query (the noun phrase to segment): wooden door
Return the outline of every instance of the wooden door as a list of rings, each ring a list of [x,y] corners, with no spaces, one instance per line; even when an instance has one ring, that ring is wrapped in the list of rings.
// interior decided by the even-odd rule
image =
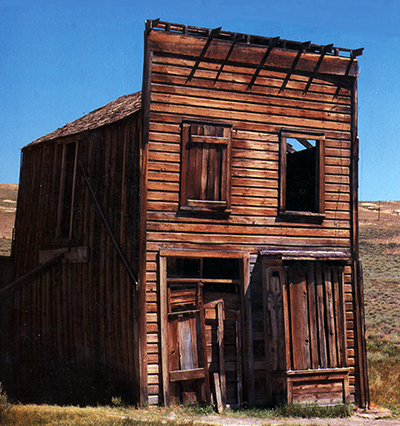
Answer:
[[[204,316],[201,283],[186,285],[182,283],[178,286],[168,288],[168,355],[170,390],[171,401],[187,404],[203,401],[209,402],[210,389],[209,385],[208,368],[205,355],[205,333]]]

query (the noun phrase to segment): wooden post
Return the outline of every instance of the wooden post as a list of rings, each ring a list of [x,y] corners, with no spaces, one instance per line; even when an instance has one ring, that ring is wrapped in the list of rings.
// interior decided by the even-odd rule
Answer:
[[[218,413],[221,414],[223,411],[224,406],[223,408],[221,393],[220,383],[218,371],[213,373],[214,383],[215,392],[216,402],[216,408]]]
[[[216,304],[217,314],[217,320],[218,324],[217,331],[217,338],[219,353],[219,358],[220,382],[223,410],[226,406],[226,384],[225,363],[224,340],[224,304],[222,300]]]
[[[167,337],[168,330],[167,305],[168,307],[167,298],[167,281],[166,277],[167,267],[167,259],[163,256],[159,256],[159,270],[160,275],[159,280],[160,308],[160,326],[161,348],[161,364],[162,388],[163,402],[165,406],[169,406],[170,402],[168,368],[168,335]]]
[[[242,317],[244,318],[243,325],[243,341],[245,345],[244,359],[245,371],[246,373],[245,386],[247,390],[247,396],[248,404],[252,407],[255,403],[255,391],[254,368],[253,345],[251,314],[250,293],[249,255],[245,255],[242,259],[241,266],[241,277],[243,285],[242,296],[242,310],[243,312]]]

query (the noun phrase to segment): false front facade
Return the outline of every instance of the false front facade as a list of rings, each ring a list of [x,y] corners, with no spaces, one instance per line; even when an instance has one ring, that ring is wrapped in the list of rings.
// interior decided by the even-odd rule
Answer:
[[[46,354],[50,362],[37,369],[50,369],[53,379],[61,369],[72,372],[83,388],[101,390],[108,397],[116,392],[145,404],[169,404],[175,402],[215,401],[219,406],[268,405],[284,402],[355,403],[364,407],[368,402],[363,324],[362,285],[358,249],[357,185],[358,153],[357,122],[357,57],[362,51],[239,34],[150,20],[146,22],[143,92],[119,99],[24,148],[14,247],[17,280],[3,291],[3,299],[12,300],[15,330],[21,338],[12,346],[27,366],[20,374],[20,383],[27,379],[27,370]],[[39,387],[44,393],[49,384],[38,374]],[[38,302],[45,311],[37,312]]]

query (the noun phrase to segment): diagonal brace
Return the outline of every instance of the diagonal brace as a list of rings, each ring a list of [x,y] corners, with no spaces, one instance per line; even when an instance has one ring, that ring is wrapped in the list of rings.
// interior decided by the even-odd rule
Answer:
[[[233,37],[233,41],[228,53],[217,74],[214,81],[214,85],[217,82],[220,75],[229,58],[232,53],[235,46],[240,37],[239,38],[238,34],[234,33]]]
[[[254,74],[247,88],[249,90],[251,89],[255,82],[258,76],[265,64],[273,48],[279,43],[280,37],[275,37],[275,38],[269,40],[269,46],[263,57]]]
[[[347,77],[350,72],[352,64],[357,57],[362,55],[363,53],[364,48],[358,48],[360,49],[351,50],[350,55],[350,59],[345,72],[345,76]],[[339,86],[338,85],[336,92],[335,91],[334,97],[337,97],[340,91],[341,87]]]
[[[318,61],[314,70],[314,74],[316,74],[318,71],[321,65],[323,60],[326,53],[328,53],[332,52],[333,46],[333,44],[329,44],[322,47],[320,56]],[[308,81],[303,93],[307,93],[311,85],[314,76],[311,76]]]
[[[282,85],[280,92],[282,92],[285,88],[287,84],[299,61],[302,53],[310,47],[311,43],[311,41],[307,41],[307,42],[302,43],[301,47],[298,52],[292,64],[291,68],[288,72]]]
[[[186,82],[186,84],[191,81],[200,63],[204,58],[207,51],[213,39],[219,35],[222,27],[218,27],[220,28],[213,29],[210,33],[207,41],[205,44],[201,53],[192,69],[190,74]]]

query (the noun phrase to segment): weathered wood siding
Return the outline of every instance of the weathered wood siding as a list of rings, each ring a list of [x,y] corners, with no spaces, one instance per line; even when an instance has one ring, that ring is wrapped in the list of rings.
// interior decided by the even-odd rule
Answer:
[[[237,63],[225,65],[221,72],[221,64],[227,55],[231,42],[213,39],[205,60],[201,61],[192,79],[190,74],[207,39],[152,30],[148,35],[147,46],[152,53],[152,60],[147,65],[151,81],[149,92],[142,95],[150,98],[148,155],[147,232],[147,338],[149,398],[150,404],[160,402],[160,388],[157,274],[157,254],[161,248],[179,248],[203,250],[236,250],[250,253],[255,262],[258,251],[268,246],[304,249],[320,248],[351,251],[351,185],[350,176],[353,123],[352,110],[353,94],[351,87],[352,77],[313,78],[308,89],[309,77],[293,72],[282,91],[288,71],[262,69],[252,87],[248,88],[256,68],[267,49],[255,46],[236,47],[229,59]],[[205,216],[180,212],[181,124],[184,118],[190,120],[215,121],[232,125],[231,192],[231,214],[223,216]],[[325,218],[321,224],[282,221],[278,214],[279,168],[279,133],[282,128],[297,130],[313,129],[325,132]],[[257,378],[257,371],[265,369],[261,329],[256,326],[262,322],[262,312],[257,313],[257,294],[252,294],[256,389],[263,389]],[[349,365],[354,365],[353,296],[351,269],[346,268],[346,309]],[[348,61],[336,57],[324,63],[324,69],[330,74],[344,75]],[[275,67],[290,68],[295,53],[285,57],[285,52],[279,50],[271,60]],[[314,69],[318,55],[304,54],[303,68]],[[354,397],[355,375],[351,372],[351,391]],[[335,79],[347,83],[347,89],[334,83]],[[350,74],[355,75],[354,66]]]
[[[138,401],[139,374],[137,290],[113,246],[97,211],[83,177],[82,164],[113,233],[136,275],[138,271],[139,150],[141,132],[140,113],[121,122],[76,135],[28,146],[23,152],[16,224],[15,255],[17,278],[37,268],[44,251],[51,258],[52,250],[68,247],[86,247],[89,254],[79,261],[63,262],[21,289],[1,299],[1,309],[8,309],[9,319],[4,343],[8,349],[2,364],[7,378],[5,385],[8,392],[20,400],[65,403],[109,403],[112,396],[120,396],[127,400]],[[78,142],[78,150],[72,235],[69,240],[62,241],[56,236],[63,144]]]

